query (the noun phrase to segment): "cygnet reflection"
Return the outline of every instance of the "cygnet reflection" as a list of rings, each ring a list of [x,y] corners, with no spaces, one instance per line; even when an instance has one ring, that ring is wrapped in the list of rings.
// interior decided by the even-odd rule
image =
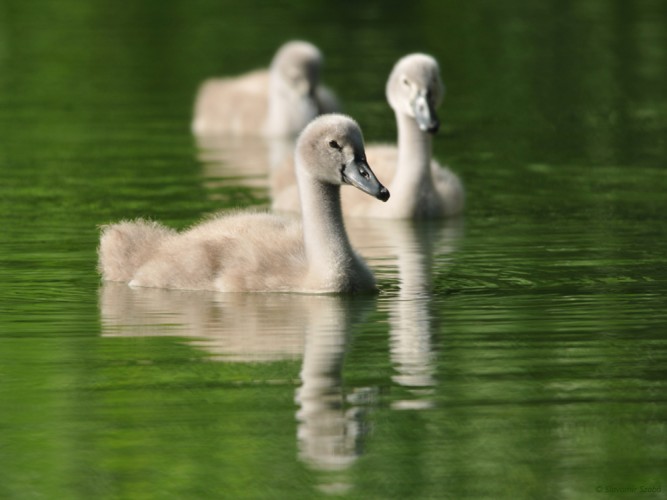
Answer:
[[[176,336],[203,350],[214,360],[225,362],[262,362],[303,358],[300,375],[301,383],[295,394],[299,458],[314,469],[338,474],[333,482],[323,476],[322,490],[345,488],[346,481],[339,474],[355,461],[360,454],[367,424],[364,420],[369,398],[361,398],[358,394],[373,392],[366,388],[353,389],[347,395],[342,384],[343,363],[354,325],[362,322],[366,315],[377,308],[377,298],[373,296],[346,297],[333,295],[216,293],[129,287],[124,283],[105,282],[100,290],[102,336]]]
[[[247,136],[223,136],[196,136],[197,158],[201,163],[204,185],[210,193],[214,194],[219,188],[228,186],[232,187],[241,186],[257,189],[258,196],[265,197],[268,190],[274,191],[282,188],[286,184],[294,181],[294,156],[295,140],[290,138],[268,138]]]
[[[346,395],[341,382],[342,368],[353,324],[361,320],[364,311],[359,309],[360,302],[372,305],[371,298],[363,297],[349,298],[327,297],[326,307],[319,307],[317,313],[310,316],[309,331],[318,333],[307,335],[301,374],[302,385],[297,391],[296,400],[301,409],[297,412],[299,452],[302,460],[318,470],[342,470],[352,464],[361,453],[361,439],[365,434],[364,412],[360,407],[350,406],[348,401],[355,398],[355,394]],[[368,391],[359,388],[357,392]]]
[[[287,300],[290,296],[277,294],[219,294],[202,291],[169,290],[154,288],[133,288],[124,283],[104,282],[100,290],[100,305],[103,336],[168,336],[183,337],[191,344],[203,349],[213,359],[223,361],[236,361],[240,362],[297,359],[302,355],[305,331],[293,325],[303,323],[308,313],[301,305]]]
[[[436,383],[436,354],[433,344],[434,323],[439,319],[431,309],[432,300],[431,292],[434,269],[450,259],[463,233],[463,219],[425,221],[361,219],[346,219],[348,232],[353,243],[376,271],[379,282],[397,280],[399,287],[394,298],[382,302],[388,304],[391,358],[395,372],[392,378],[394,382],[406,389],[406,396],[393,402],[392,407],[399,409],[427,409],[434,405],[432,397]],[[444,325],[438,324],[438,331],[442,333]]]

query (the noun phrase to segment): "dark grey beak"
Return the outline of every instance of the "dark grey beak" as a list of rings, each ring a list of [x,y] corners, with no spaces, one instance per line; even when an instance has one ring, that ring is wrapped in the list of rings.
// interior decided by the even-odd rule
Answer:
[[[420,93],[412,102],[412,106],[416,121],[420,129],[420,130],[434,134],[439,130],[440,123],[435,110],[427,98],[425,94]]]
[[[343,182],[354,186],[366,193],[376,198],[386,202],[390,196],[389,192],[378,180],[365,159],[360,159],[356,158],[345,165],[344,165],[341,171]]]

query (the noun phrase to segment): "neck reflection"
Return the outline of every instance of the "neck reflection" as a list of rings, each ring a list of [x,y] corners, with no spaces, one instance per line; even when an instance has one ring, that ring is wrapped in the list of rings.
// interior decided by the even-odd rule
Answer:
[[[421,221],[368,219],[347,219],[348,229],[353,244],[369,261],[373,268],[387,267],[387,281],[398,281],[399,290],[393,293],[392,299],[385,302],[388,308],[390,347],[390,355],[394,370],[393,381],[405,390],[392,403],[392,409],[427,409],[433,407],[436,382],[436,354],[433,344],[434,323],[439,315],[431,310],[432,298],[432,278],[437,258],[438,266],[454,252],[463,232],[463,220],[457,219]],[[443,331],[443,324],[438,324],[438,332]],[[379,280],[386,281],[379,275]]]
[[[368,405],[373,403],[372,390],[364,388],[354,390],[347,394],[342,381],[344,360],[356,324],[362,323],[366,315],[377,308],[377,298],[373,296],[354,296],[287,294],[235,294],[144,288],[133,289],[122,283],[105,282],[100,290],[100,303],[102,335],[106,337],[171,336],[184,338],[189,344],[203,350],[212,359],[223,362],[267,362],[303,358],[300,373],[300,384],[295,393],[297,426],[296,433],[299,459],[311,468],[323,473],[320,486],[323,491],[343,491],[351,485],[344,474],[362,452],[362,444],[368,425],[364,420]]]

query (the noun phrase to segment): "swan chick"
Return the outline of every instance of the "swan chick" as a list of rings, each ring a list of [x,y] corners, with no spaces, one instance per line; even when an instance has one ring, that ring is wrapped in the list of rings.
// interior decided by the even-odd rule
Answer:
[[[313,119],[320,114],[340,111],[340,106],[334,93],[319,82],[323,58],[319,49],[311,43],[303,41],[290,41],[279,48],[268,70],[261,69],[236,77],[207,79],[200,87],[195,100],[192,132],[198,135],[232,134],[237,135],[261,135],[269,137],[294,137]]]
[[[299,192],[303,208],[302,221],[269,213],[238,212],[220,215],[200,223],[182,232],[177,232],[155,223],[140,220],[103,226],[99,248],[99,270],[104,280],[126,281],[132,286],[237,292],[351,293],[376,291],[376,283],[370,268],[351,246],[344,226],[340,203],[340,186],[347,184],[383,201],[389,200],[389,192],[378,180],[366,161],[362,132],[355,120],[343,115],[329,114],[318,118],[307,126],[297,140],[295,159]]]
[[[346,215],[366,217],[425,219],[455,216],[462,212],[464,204],[464,188],[458,176],[449,169],[440,165],[432,156],[432,136],[439,130],[440,122],[436,111],[444,98],[444,86],[441,79],[439,65],[434,57],[416,52],[399,59],[391,71],[386,86],[386,97],[396,116],[398,132],[398,146],[380,144],[368,146],[367,153],[379,178],[389,183],[392,199],[383,210],[353,195],[342,198]]]
[[[391,70],[386,86],[386,97],[396,116],[398,132],[398,144],[370,144],[366,149],[368,158],[378,178],[386,182],[392,194],[392,199],[382,206],[349,190],[343,192],[342,201],[345,216],[360,217],[406,219],[425,219],[455,216],[463,210],[464,200],[464,188],[458,176],[432,158],[432,135],[438,131],[440,123],[436,110],[442,101],[445,92],[437,61],[429,55],[417,53],[402,57]],[[300,211],[299,202],[294,184],[285,188],[287,182],[283,181],[283,186],[273,194],[272,209],[283,211]]]

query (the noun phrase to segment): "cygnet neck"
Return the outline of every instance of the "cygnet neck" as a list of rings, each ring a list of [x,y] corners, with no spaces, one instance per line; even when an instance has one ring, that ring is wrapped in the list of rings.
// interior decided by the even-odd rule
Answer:
[[[265,133],[269,136],[292,136],[297,134],[313,119],[317,116],[318,112],[317,106],[312,96],[306,94],[302,95],[286,87],[286,84],[275,70],[269,74],[268,107],[266,129]]]
[[[390,187],[393,203],[399,206],[414,206],[420,202],[420,196],[434,189],[431,173],[432,145],[432,138],[430,134],[421,130],[413,117],[400,113],[396,113],[398,133],[398,164],[396,173]]]
[[[296,168],[299,191],[301,200],[305,249],[308,262],[310,279],[318,279],[329,282],[334,281],[339,277],[346,276],[354,265],[355,259],[353,250],[345,230],[340,199],[340,186],[327,183],[319,180],[309,174],[297,158]]]

